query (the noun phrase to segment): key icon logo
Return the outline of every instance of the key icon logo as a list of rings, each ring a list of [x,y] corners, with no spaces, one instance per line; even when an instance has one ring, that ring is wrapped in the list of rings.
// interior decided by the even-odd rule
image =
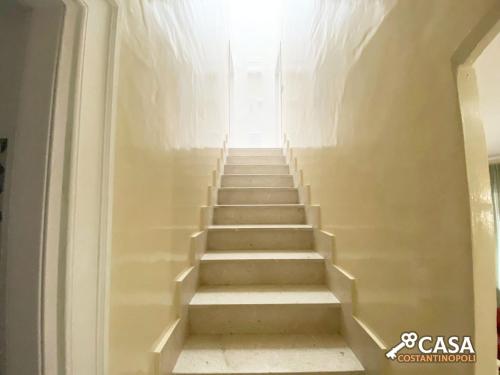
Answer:
[[[418,335],[414,332],[404,332],[401,336],[401,342],[395,346],[388,352],[386,353],[386,357],[393,360],[396,359],[396,356],[399,351],[406,347],[410,349],[414,347],[416,344],[418,337]]]

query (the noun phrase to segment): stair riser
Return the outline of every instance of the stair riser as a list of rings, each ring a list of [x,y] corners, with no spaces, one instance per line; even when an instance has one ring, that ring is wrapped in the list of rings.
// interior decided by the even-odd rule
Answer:
[[[283,150],[281,149],[251,148],[230,148],[228,151],[228,156],[279,156],[283,155]]]
[[[221,179],[221,186],[224,187],[293,187],[294,185],[293,177],[290,175],[242,175],[244,176],[236,175],[223,175]]]
[[[230,165],[226,164],[224,167],[224,174],[276,174],[285,175],[289,174],[289,169],[288,165]]]
[[[209,230],[208,233],[207,245],[209,250],[250,250],[254,249],[269,250],[308,250],[313,249],[313,239],[312,230],[281,229],[265,230],[229,230]]]
[[[264,189],[246,189],[219,189],[218,194],[218,204],[223,205],[250,204],[295,204],[299,203],[299,198],[298,191],[295,189],[286,190]]]
[[[299,334],[304,333],[338,333],[340,315],[338,305],[308,304],[274,305],[248,305],[221,305],[199,306],[190,306],[189,310],[190,332],[196,334],[252,334],[275,333]]]
[[[239,206],[235,207],[216,207],[214,210],[214,223],[215,225],[260,224],[305,224],[306,220],[304,207],[248,207]]]
[[[272,165],[281,164],[286,165],[286,160],[284,156],[228,156],[226,162],[229,164],[256,165]]]
[[[280,284],[278,285],[293,284],[311,285],[314,284],[324,284],[325,281],[324,260],[272,260],[235,260],[213,261],[202,261],[200,269],[200,283],[203,285],[249,285]]]
[[[332,372],[328,371],[314,372],[307,372],[307,375],[365,375],[365,371],[359,371],[354,370],[350,371],[341,371],[343,372],[336,371]],[[173,371],[172,375],[230,375],[226,373],[222,374],[219,372],[199,372],[193,373],[181,372]],[[280,372],[276,374],[283,375],[304,375],[304,371],[294,372]],[[244,372],[243,375],[263,375],[263,372]],[[273,374],[268,372],[264,374]]]

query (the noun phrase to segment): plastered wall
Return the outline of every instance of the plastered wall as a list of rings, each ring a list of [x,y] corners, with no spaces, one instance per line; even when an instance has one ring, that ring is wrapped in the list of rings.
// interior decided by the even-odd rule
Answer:
[[[119,3],[122,8],[116,143],[113,224],[113,238],[111,262],[109,374],[150,374],[152,370],[149,353],[155,341],[175,317],[172,306],[173,280],[188,264],[189,236],[199,228],[199,207],[207,202],[207,191],[228,124],[228,41],[225,17],[219,1],[150,1],[124,0]]]
[[[358,297],[358,316],[389,348],[398,342],[402,331],[412,330],[429,335],[474,335],[473,287],[470,210],[465,162],[463,133],[451,58],[461,43],[495,2],[489,0],[467,1],[448,0],[432,1],[379,0],[369,1],[318,1],[291,1],[286,11],[283,41],[283,120],[285,132],[304,172],[305,182],[312,186],[312,202],[321,205],[322,228],[336,234],[336,262],[356,278]],[[479,374],[495,373],[494,309],[485,309],[481,318],[491,330],[482,331]],[[473,374],[473,365],[407,365],[395,366],[395,374]],[[494,272],[493,249],[485,248],[492,260],[481,272],[488,279]],[[292,3],[302,7],[300,12],[294,11]]]

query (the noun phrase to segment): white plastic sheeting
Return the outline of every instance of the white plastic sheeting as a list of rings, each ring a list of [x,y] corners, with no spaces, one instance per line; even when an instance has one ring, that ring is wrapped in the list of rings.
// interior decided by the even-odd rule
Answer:
[[[358,60],[363,50],[387,14],[394,5],[397,0],[343,0],[335,1],[313,0],[287,0],[284,10],[282,53],[284,83],[283,104],[283,123],[287,125],[285,131],[294,146],[316,146],[335,145],[338,141],[338,123],[342,108],[342,102],[345,90],[345,83],[353,66]]]
[[[120,3],[124,9],[122,20],[121,69],[127,72],[127,76],[120,80],[120,114],[130,125],[130,138],[139,146],[145,144],[158,149],[192,147],[220,147],[223,136],[227,133],[228,121],[228,29],[224,1],[210,0],[184,1],[162,1],[124,0]]]

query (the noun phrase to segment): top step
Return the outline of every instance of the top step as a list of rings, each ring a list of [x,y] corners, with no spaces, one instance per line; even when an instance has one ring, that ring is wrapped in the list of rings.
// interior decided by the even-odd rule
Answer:
[[[283,149],[279,148],[228,148],[228,156],[280,156],[284,155]]]

